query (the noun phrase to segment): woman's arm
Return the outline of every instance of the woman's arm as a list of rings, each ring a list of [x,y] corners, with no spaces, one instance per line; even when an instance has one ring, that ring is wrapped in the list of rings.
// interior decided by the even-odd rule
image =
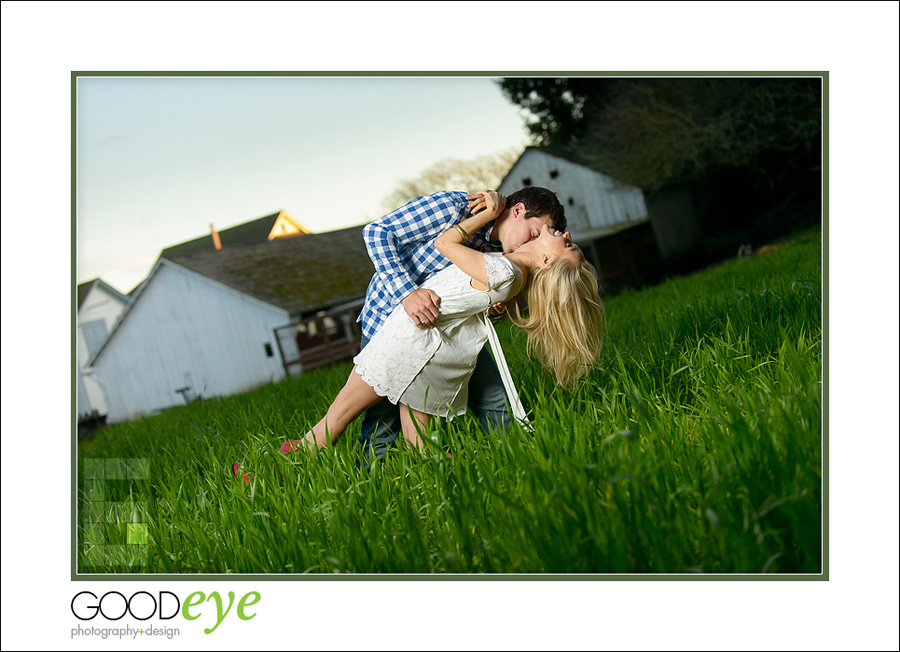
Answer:
[[[438,251],[481,285],[487,287],[488,280],[485,270],[485,255],[464,245],[466,238],[456,227],[451,227],[442,233],[435,241],[435,246]],[[459,227],[468,235],[470,235],[498,216],[505,209],[505,197],[493,191],[483,191],[474,194],[484,200],[484,209],[459,223]]]

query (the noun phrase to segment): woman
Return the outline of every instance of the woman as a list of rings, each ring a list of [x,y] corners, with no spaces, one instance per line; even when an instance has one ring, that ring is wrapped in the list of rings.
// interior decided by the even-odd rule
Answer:
[[[429,278],[423,286],[433,290],[441,297],[439,318],[435,329],[419,329],[399,305],[364,349],[354,359],[354,367],[346,383],[321,420],[302,439],[285,441],[281,453],[307,447],[311,452],[337,441],[350,423],[385,395],[394,403],[400,403],[403,435],[414,446],[423,448],[418,432],[426,430],[435,415],[451,419],[465,412],[467,385],[478,355],[488,335],[487,310],[496,303],[508,302],[524,290],[528,296],[529,315],[513,320],[528,332],[528,348],[555,374],[560,385],[571,386],[595,361],[602,343],[603,309],[599,297],[596,273],[569,236],[544,226],[539,237],[507,254],[485,254],[463,245],[469,235],[497,217],[504,210],[505,199],[496,192],[478,192],[474,209],[484,208],[438,236],[435,247],[453,264]],[[239,464],[234,463],[232,470],[237,476]]]

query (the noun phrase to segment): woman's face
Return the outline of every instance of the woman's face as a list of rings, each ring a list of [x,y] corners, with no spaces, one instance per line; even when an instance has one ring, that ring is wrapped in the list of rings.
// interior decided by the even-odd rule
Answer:
[[[583,260],[583,254],[578,246],[573,243],[568,232],[563,233],[546,225],[544,225],[537,239],[534,241],[538,251],[546,258],[546,265],[560,257],[569,258],[577,264]]]

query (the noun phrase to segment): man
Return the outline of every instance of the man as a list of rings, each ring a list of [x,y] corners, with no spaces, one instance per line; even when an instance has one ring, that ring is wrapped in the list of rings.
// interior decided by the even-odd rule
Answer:
[[[447,229],[460,222],[469,210],[476,212],[483,208],[479,198],[460,192],[443,191],[414,200],[366,226],[363,233],[367,249],[376,271],[368,287],[365,304],[358,320],[362,325],[362,348],[365,346],[397,304],[401,303],[411,319],[423,329],[432,328],[438,321],[440,298],[433,291],[419,287],[427,278],[451,263],[434,248],[434,239]],[[544,188],[526,187],[511,194],[506,201],[506,207],[494,221],[471,235],[465,245],[483,252],[509,252],[539,236],[544,224],[561,231],[567,230],[564,209],[553,192]],[[505,392],[495,363],[487,351],[482,349],[469,385],[468,396],[469,407],[486,430],[509,427],[510,421]],[[364,414],[360,441],[364,446],[367,460],[373,450],[376,457],[382,455],[401,432],[398,407],[383,399]]]

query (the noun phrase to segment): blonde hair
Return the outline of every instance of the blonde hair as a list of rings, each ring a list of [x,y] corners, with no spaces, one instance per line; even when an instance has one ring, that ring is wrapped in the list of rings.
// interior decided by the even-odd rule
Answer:
[[[572,387],[594,364],[600,353],[605,327],[605,313],[599,294],[597,273],[591,264],[584,260],[577,262],[563,258],[558,258],[547,267],[531,269],[527,289],[528,315],[524,318],[517,308],[517,318],[513,320],[527,332],[527,348],[529,355],[535,355],[544,366],[555,374],[558,384],[564,387]]]

